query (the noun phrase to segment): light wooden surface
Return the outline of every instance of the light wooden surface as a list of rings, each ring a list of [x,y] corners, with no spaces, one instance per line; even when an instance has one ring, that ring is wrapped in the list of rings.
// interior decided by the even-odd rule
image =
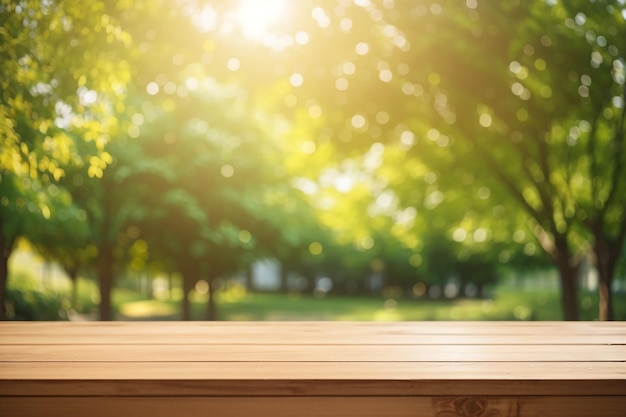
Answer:
[[[261,416],[404,416],[469,417],[626,416],[626,323],[612,322],[405,322],[401,323],[289,322],[173,323],[147,322],[69,323],[1,322],[0,327],[0,416],[168,416],[172,415]]]

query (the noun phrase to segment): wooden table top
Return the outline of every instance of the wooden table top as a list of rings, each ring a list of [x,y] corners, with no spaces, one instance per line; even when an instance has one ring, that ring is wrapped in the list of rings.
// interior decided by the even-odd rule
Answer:
[[[253,391],[257,395],[309,396],[358,395],[583,395],[626,396],[626,323],[612,322],[308,322],[0,322],[0,396],[207,395],[242,395]]]

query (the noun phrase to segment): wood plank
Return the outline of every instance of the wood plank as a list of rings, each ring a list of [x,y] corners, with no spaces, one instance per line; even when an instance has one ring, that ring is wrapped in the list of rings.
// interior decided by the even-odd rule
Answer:
[[[424,380],[472,381],[483,380],[551,380],[555,382],[577,380],[613,380],[623,384],[626,379],[626,362],[556,362],[552,363],[496,362],[337,362],[324,367],[315,362],[136,362],[122,363],[110,362],[0,362],[0,381],[37,380],[211,380],[409,380],[417,381]]]
[[[138,334],[119,335],[112,333],[42,335],[38,334],[4,335],[0,337],[0,345],[47,344],[68,345],[100,345],[165,344],[230,345],[236,344],[245,345],[362,345],[366,344],[375,345],[539,345],[626,345],[626,330],[623,334],[601,335],[560,335],[556,334],[526,335],[416,335],[394,334],[332,334],[311,331],[301,334],[296,333],[238,334],[203,333],[170,334],[166,332],[151,334]]]
[[[611,395],[626,395],[626,382],[618,380],[565,380],[555,381],[543,379],[525,380],[448,380],[442,379],[426,380],[422,379],[410,380],[325,380],[321,379],[309,380],[252,380],[248,379],[240,380],[201,379],[189,380],[114,380],[0,380],[0,397],[5,396],[143,396],[244,396],[253,393],[260,396],[362,396],[469,395],[494,396],[518,395],[533,396]]]
[[[344,333],[355,334],[402,334],[425,335],[476,335],[480,334],[507,335],[532,335],[556,333],[562,335],[608,335],[623,332],[626,326],[623,322],[396,322],[390,323],[380,322],[210,322],[0,322],[0,338],[4,335],[31,334],[49,335],[86,334],[159,334],[163,333],[178,334],[213,332],[221,334],[265,334],[306,333],[311,330],[318,330],[328,334]]]
[[[453,323],[429,322],[407,323],[377,323],[347,322],[227,323],[196,322],[186,323],[158,322],[143,323],[124,322],[102,323],[23,323],[5,322],[0,324],[0,345],[31,344],[74,344],[78,345],[99,344],[171,344],[226,345],[237,344],[330,345],[343,344],[400,345],[404,344],[423,345],[459,344],[466,345],[534,345],[543,344],[562,345],[575,344],[598,345],[617,344],[626,345],[626,324],[617,322],[601,323],[592,322],[538,323],[515,322],[499,323],[485,322]]]
[[[599,345],[595,346],[579,345],[522,345],[441,345],[437,346],[425,345],[412,346],[402,345],[218,345],[153,345],[0,345],[0,361],[45,362],[139,362],[143,361],[164,362],[343,362],[564,362],[572,362],[576,361],[593,362],[626,361],[626,345]]]
[[[334,416],[341,417],[381,417],[449,416],[456,415],[477,416],[481,415],[519,417],[597,417],[623,417],[626,406],[626,397],[612,396],[603,397],[567,396],[561,397],[529,397],[521,398],[499,397],[369,397],[219,397],[159,398],[157,402],[153,397],[102,397],[60,398],[50,397],[28,398],[0,398],[0,408],[13,417],[26,417],[44,415],[48,417],[103,417],[107,416],[132,417],[139,415],[149,415],[153,417],[168,417],[182,415],[191,417],[213,415],[226,417],[259,415],[261,409],[264,416],[280,416],[295,415],[302,417]]]

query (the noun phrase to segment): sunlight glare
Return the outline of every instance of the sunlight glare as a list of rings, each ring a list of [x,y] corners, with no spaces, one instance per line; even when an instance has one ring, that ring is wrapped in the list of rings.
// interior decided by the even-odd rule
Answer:
[[[260,41],[267,36],[269,27],[284,15],[286,5],[284,0],[241,0],[236,12],[236,18],[245,36],[255,40]]]

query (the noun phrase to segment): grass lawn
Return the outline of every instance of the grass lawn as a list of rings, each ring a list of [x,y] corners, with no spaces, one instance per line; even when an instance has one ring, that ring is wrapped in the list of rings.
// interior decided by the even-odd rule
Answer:
[[[218,319],[223,320],[328,320],[384,321],[430,320],[562,320],[559,292],[553,287],[537,289],[517,287],[513,285],[500,285],[488,299],[431,300],[423,298],[393,298],[331,295],[323,297],[299,294],[249,293],[239,285],[217,293]],[[92,280],[79,279],[77,302],[72,307],[69,285],[57,286],[44,285],[24,275],[9,281],[9,286],[23,295],[24,303],[38,302],[38,311],[42,311],[44,305],[51,314],[62,309],[68,312],[70,319],[97,319],[98,289]],[[153,299],[143,292],[128,288],[116,288],[112,295],[116,320],[177,320],[181,318],[181,290],[174,289],[168,298]],[[581,317],[584,321],[597,319],[597,293],[584,293],[580,294]],[[202,320],[207,316],[206,296],[195,293],[191,295],[193,319]],[[615,294],[615,304],[616,320],[626,320],[626,292]],[[49,314],[30,317],[30,319],[52,319]]]
[[[450,300],[404,299],[387,299],[372,297],[329,296],[321,298],[307,295],[262,293],[249,293],[241,292],[235,296],[225,293],[218,294],[218,315],[220,320],[340,320],[375,321],[439,320],[562,320],[558,293],[553,290],[521,292],[512,288],[502,288],[495,292],[492,298],[483,300],[467,299]],[[147,299],[139,300],[129,300],[127,295],[117,293],[115,297],[119,319],[148,319],[175,320],[180,318],[179,302]],[[593,294],[581,294],[581,315],[583,320],[594,320],[597,316],[597,296]],[[207,306],[205,299],[199,299],[192,302],[193,319],[205,319]],[[615,301],[617,318],[622,320],[626,319],[626,294],[618,294]]]

